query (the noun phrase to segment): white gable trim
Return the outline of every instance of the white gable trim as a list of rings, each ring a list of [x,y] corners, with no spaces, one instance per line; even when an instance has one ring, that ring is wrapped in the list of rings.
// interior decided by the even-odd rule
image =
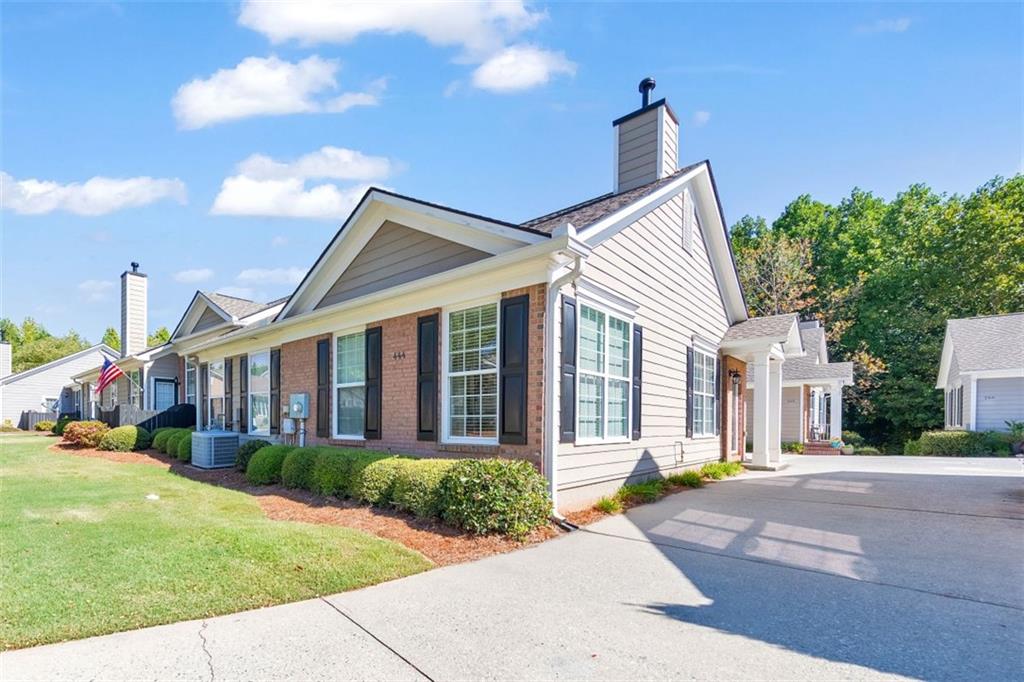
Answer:
[[[707,164],[703,163],[691,171],[684,173],[661,188],[580,231],[579,238],[593,248],[619,232],[681,193],[687,186],[691,189],[703,238],[707,247],[713,272],[716,278],[730,324],[746,320],[748,316],[730,246],[727,227],[719,210],[717,197]]]
[[[494,255],[532,244],[549,241],[549,236],[530,232],[376,190],[371,190],[336,235],[278,315],[278,319],[312,311],[384,223],[388,221]]]
[[[949,379],[948,375],[950,370],[952,361],[953,345],[952,338],[949,331],[948,321],[947,323],[939,369],[935,388],[940,389],[945,388],[948,384]]]
[[[7,385],[21,380],[28,377],[58,366],[62,364],[79,358],[91,352],[99,352],[109,357],[113,362],[119,357],[119,353],[108,346],[101,343],[49,362],[23,371],[18,373],[9,375],[0,379],[0,384]]]
[[[197,291],[171,336],[172,341],[184,339],[192,336],[191,332],[179,334],[185,330],[191,330],[198,321],[206,308],[210,308],[228,323],[233,324],[237,323],[237,319],[215,303],[201,291]],[[203,332],[212,331],[213,327]],[[221,324],[214,328],[221,328]]]

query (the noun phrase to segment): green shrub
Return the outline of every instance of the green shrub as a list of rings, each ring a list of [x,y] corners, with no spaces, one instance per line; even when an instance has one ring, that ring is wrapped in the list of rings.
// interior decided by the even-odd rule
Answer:
[[[854,431],[845,430],[841,432],[841,440],[847,445],[851,445],[856,448],[864,445],[866,441],[861,435]]]
[[[794,442],[782,442],[781,447],[783,452],[788,453],[802,454],[804,451],[804,444],[800,442],[792,441]]]
[[[459,460],[447,470],[439,486],[438,497],[443,519],[449,523],[478,534],[495,531],[517,538],[522,538],[534,529],[545,524],[551,511],[551,504],[545,480],[529,462],[498,459],[475,460]]]
[[[621,503],[617,497],[602,497],[595,503],[594,508],[599,511],[609,514],[616,514],[621,512],[623,508]]]
[[[312,481],[312,472],[318,452],[318,448],[308,447],[294,449],[287,453],[281,468],[281,481],[286,487],[295,488],[309,489]]]
[[[396,456],[372,462],[363,469],[355,488],[354,497],[363,502],[376,505],[386,505],[393,501],[394,487],[400,471],[414,461]]]
[[[1011,435],[994,432],[958,431],[933,431],[922,433],[915,446],[905,445],[904,454],[916,454],[930,456],[1007,456],[1011,453]]]
[[[393,457],[390,454],[378,451],[350,448],[318,447],[318,454],[314,464],[312,476],[312,490],[318,494],[354,497],[357,491],[357,486],[362,470],[377,460]]]
[[[67,425],[75,420],[68,416],[64,416],[59,418],[54,425],[51,430],[55,435],[59,436],[63,436],[63,432]]]
[[[191,432],[184,429],[175,429],[166,439],[164,442],[163,452],[173,457],[177,457],[177,451],[179,443],[185,438],[191,439]]]
[[[286,457],[295,447],[290,445],[270,445],[260,449],[252,456],[246,471],[246,476],[249,483],[255,485],[262,485],[280,482],[283,463]]]
[[[50,431],[56,426],[56,422],[52,420],[42,420],[35,423],[34,430],[39,432]]]
[[[177,446],[175,450],[174,455],[179,461],[190,462],[192,454],[192,433],[186,431],[178,441]]]
[[[456,460],[436,459],[423,459],[421,460],[406,460],[406,464],[397,469],[397,475],[392,488],[392,504],[396,507],[422,518],[441,516],[440,485],[448,471],[456,464]],[[363,470],[364,476],[370,466]],[[371,467],[381,462],[375,462]]]
[[[166,440],[178,429],[164,427],[153,432],[152,437],[151,447],[160,452],[164,452]]]
[[[64,440],[71,444],[85,447],[96,448],[99,444],[103,436],[109,429],[106,424],[98,421],[79,421],[68,424],[65,429],[63,436]]]
[[[654,479],[637,483],[623,485],[616,494],[617,498],[624,504],[632,504],[653,502],[660,498],[665,492],[665,481],[660,479]]]
[[[921,446],[920,441],[916,439],[912,439],[907,441],[904,445],[904,449],[903,454],[907,456],[914,456],[921,455]]]
[[[860,447],[855,447],[854,452],[855,455],[873,456],[878,456],[882,454],[880,450],[874,447],[870,446],[864,446]]]
[[[737,462],[712,462],[702,466],[699,472],[701,476],[715,480],[720,480],[724,478],[737,475],[743,472],[743,467],[741,463]]]
[[[236,460],[235,464],[237,469],[241,471],[246,471],[253,454],[259,450],[272,444],[266,440],[256,439],[245,441],[240,445],[236,454]]]
[[[127,452],[149,448],[151,436],[145,428],[129,425],[114,428],[104,433],[98,445],[98,449],[108,451]]]
[[[671,485],[695,488],[703,487],[704,483],[703,479],[698,471],[690,470],[668,476],[665,480]]]

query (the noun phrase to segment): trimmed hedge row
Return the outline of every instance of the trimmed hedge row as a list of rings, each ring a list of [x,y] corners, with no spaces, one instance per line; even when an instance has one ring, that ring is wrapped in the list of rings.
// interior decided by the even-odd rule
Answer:
[[[246,468],[247,481],[254,485],[280,482],[289,487],[306,489],[319,494],[345,497],[382,507],[393,507],[423,518],[437,518],[477,534],[496,532],[520,538],[547,522],[550,506],[545,480],[529,462],[498,459],[479,460],[415,459],[371,450],[328,447],[299,448],[287,445],[267,445],[253,453]]]
[[[1011,452],[1011,437],[1007,434],[995,432],[949,431],[933,431],[922,433],[919,439],[908,441],[904,447],[904,455],[939,456],[1009,456]]]
[[[127,452],[147,449],[151,444],[152,436],[145,428],[129,425],[114,428],[104,433],[99,443],[98,449],[108,451]]]

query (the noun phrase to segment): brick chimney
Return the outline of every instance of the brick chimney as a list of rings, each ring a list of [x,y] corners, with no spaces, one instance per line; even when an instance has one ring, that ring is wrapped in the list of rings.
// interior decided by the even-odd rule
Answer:
[[[665,98],[651,103],[650,96],[655,86],[654,78],[646,78],[638,85],[641,96],[641,107],[633,112],[613,121],[615,140],[615,176],[614,189],[616,193],[626,191],[673,174],[678,168],[679,127],[677,118]]]
[[[147,342],[147,331],[148,326],[147,313],[148,280],[146,275],[138,271],[139,266],[138,262],[131,262],[131,271],[125,271],[121,276],[121,356],[126,357],[139,352],[146,348]]]

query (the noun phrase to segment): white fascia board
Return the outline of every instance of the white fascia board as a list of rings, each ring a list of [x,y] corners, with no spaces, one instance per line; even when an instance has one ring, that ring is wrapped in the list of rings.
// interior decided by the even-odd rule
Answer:
[[[949,331],[948,320],[947,323],[941,357],[935,389],[944,389],[948,383],[948,375],[952,359],[952,340]]]
[[[226,321],[232,323],[238,322],[235,318],[214,302],[201,291],[197,290],[193,298],[171,336],[171,341],[176,341],[188,339],[196,335],[190,334],[178,337],[179,331],[192,326],[197,322],[202,313],[200,303],[211,309]]]
[[[374,201],[404,209],[412,213],[430,217],[448,225],[457,225],[466,227],[495,236],[514,244],[533,244],[549,241],[547,236],[508,225],[491,221],[438,207],[425,204],[405,198],[383,193],[375,192],[371,195]]]
[[[973,379],[1008,378],[1015,378],[1024,377],[1024,368],[1004,368],[1006,369],[985,370],[981,370],[962,373],[965,378],[969,377]]]
[[[457,268],[289,318],[265,322],[259,329],[242,328],[226,336],[196,344],[189,348],[189,353],[201,353],[204,357],[232,356],[253,348],[266,348],[332,331],[471,300],[547,281],[550,272],[552,253],[573,250],[567,234]]]

